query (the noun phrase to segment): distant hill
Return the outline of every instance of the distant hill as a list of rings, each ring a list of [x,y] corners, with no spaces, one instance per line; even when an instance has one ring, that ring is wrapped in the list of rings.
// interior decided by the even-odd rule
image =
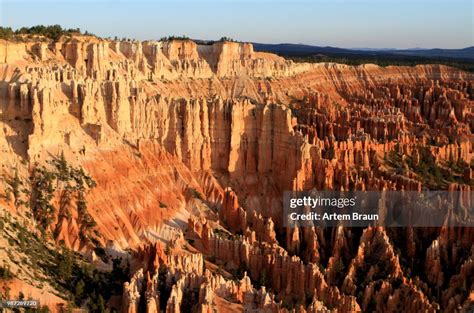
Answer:
[[[340,48],[327,46],[325,47],[316,46],[300,44],[292,44],[288,43],[276,44],[269,44],[253,43],[254,49],[256,51],[262,51],[285,55],[303,55],[331,53],[351,54],[352,53],[369,53],[366,51],[360,51]]]
[[[253,43],[255,51],[263,51],[275,53],[280,55],[293,56],[304,56],[320,54],[326,54],[335,55],[343,57],[358,56],[358,57],[365,56],[404,56],[427,57],[446,58],[455,59],[474,60],[474,46],[461,49],[408,49],[404,50],[392,49],[382,49],[378,50],[374,49],[347,49],[327,46],[325,47],[300,44],[291,44],[287,43],[277,44],[269,44]]]
[[[422,50],[424,49],[408,50],[394,50],[388,51],[386,52],[401,55],[411,56],[434,57],[454,58],[459,59],[469,59],[474,60],[474,46],[461,49],[430,49]]]

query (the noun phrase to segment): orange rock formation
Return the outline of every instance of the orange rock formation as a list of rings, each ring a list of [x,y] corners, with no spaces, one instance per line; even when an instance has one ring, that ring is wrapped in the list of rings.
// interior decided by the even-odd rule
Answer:
[[[474,281],[474,232],[466,228],[410,229],[283,228],[282,222],[282,195],[284,190],[419,190],[426,188],[462,191],[466,203],[472,207],[473,169],[474,75],[443,65],[421,65],[413,67],[294,63],[272,54],[255,52],[251,44],[228,42],[201,45],[189,40],[134,42],[107,41],[84,36],[55,42],[0,42],[0,173],[10,178],[16,170],[25,179],[36,163],[43,164],[51,157],[63,153],[68,161],[83,168],[98,184],[87,196],[89,212],[97,224],[101,244],[115,251],[134,250],[129,256],[133,271],[120,299],[122,312],[179,312],[187,309],[199,312],[255,311],[280,312],[296,309],[310,313],[325,310],[350,311],[455,311],[472,308]],[[80,253],[89,253],[92,247],[82,241],[76,216],[61,222],[57,239]],[[436,177],[418,170],[424,163],[442,173]],[[14,209],[8,200],[4,205],[21,216],[26,208]]]

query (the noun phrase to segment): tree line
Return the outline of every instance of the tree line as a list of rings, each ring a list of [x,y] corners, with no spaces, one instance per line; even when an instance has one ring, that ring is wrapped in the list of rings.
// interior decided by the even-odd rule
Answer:
[[[277,53],[284,57],[292,60],[296,62],[307,62],[311,63],[330,62],[356,66],[369,63],[378,65],[383,67],[390,66],[413,66],[425,64],[439,64],[454,67],[469,72],[474,72],[474,64],[471,60],[459,59],[454,59],[439,57],[426,57],[412,56],[390,55],[374,55],[372,56],[359,54],[337,54],[339,53],[330,54],[332,53],[304,55],[293,55],[281,53]]]
[[[0,27],[0,39],[9,40],[21,40],[25,36],[40,36],[54,40],[59,40],[62,36],[85,35],[94,36],[87,31],[83,32],[78,28],[63,28],[62,26],[55,24],[57,25],[39,25],[28,27],[22,27],[18,29],[14,30],[10,27]]]

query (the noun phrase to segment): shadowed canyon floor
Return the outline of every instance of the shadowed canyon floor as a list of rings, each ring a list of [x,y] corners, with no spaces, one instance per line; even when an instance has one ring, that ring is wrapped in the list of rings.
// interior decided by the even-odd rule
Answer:
[[[473,136],[474,124],[474,75],[438,64],[409,67],[350,66],[330,63],[294,63],[275,55],[254,51],[251,44],[227,42],[199,45],[190,40],[146,42],[100,40],[94,37],[79,36],[53,42],[34,40],[22,42],[0,41],[0,196],[0,260],[0,293],[3,298],[33,297],[56,313],[69,307],[98,312],[106,308],[124,312],[282,312],[358,311],[463,312],[474,309],[474,228],[353,228],[283,227],[283,192],[289,190],[448,190],[461,192],[468,206],[472,207],[471,193],[474,186]]]

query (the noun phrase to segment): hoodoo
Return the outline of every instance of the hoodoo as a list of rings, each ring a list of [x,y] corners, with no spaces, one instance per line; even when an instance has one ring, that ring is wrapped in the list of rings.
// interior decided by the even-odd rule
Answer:
[[[354,66],[332,63],[296,63],[276,55],[255,51],[250,43],[224,41],[205,43],[184,39],[139,42],[108,40],[76,35],[52,40],[0,41],[0,196],[0,269],[8,279],[0,279],[0,293],[4,300],[7,289],[10,296],[30,295],[57,313],[68,304],[92,310],[93,304],[125,312],[270,312],[369,311],[452,312],[471,308],[474,295],[473,228],[434,227],[429,229],[369,227],[365,228],[316,227],[310,223],[290,229],[283,226],[283,196],[285,191],[321,190],[354,191],[419,191],[423,189],[456,191],[465,211],[448,212],[446,222],[472,214],[474,102],[474,78],[472,73],[442,65],[392,66],[363,65]],[[379,216],[353,213],[350,219],[373,221]]]

